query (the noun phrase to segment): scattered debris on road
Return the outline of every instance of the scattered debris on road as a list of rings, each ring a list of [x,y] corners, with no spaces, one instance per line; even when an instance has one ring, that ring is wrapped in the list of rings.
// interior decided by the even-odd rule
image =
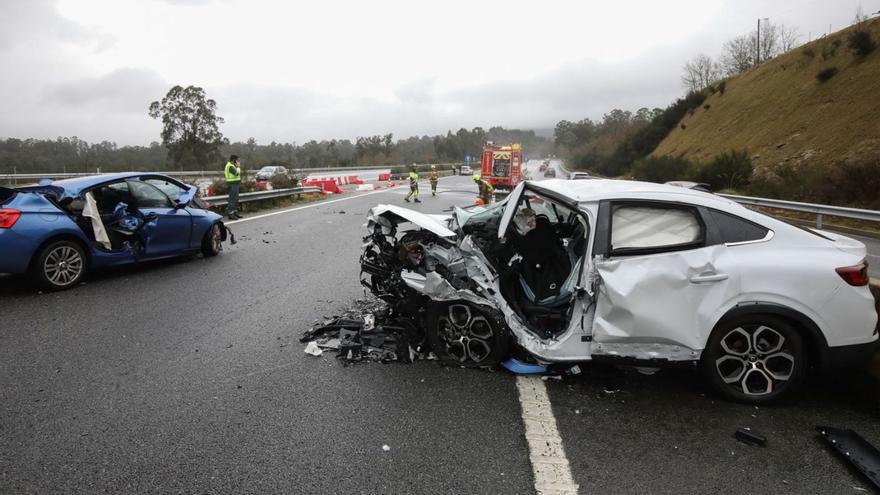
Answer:
[[[871,481],[876,487],[880,489],[880,451],[874,446],[853,430],[835,428],[817,425],[816,429],[824,440]]]
[[[315,356],[321,356],[323,353],[322,349],[318,346],[317,342],[313,341],[307,344],[304,350],[305,353]]]
[[[767,447],[767,438],[764,436],[752,431],[751,428],[745,427],[741,428],[738,428],[734,434],[735,439],[747,444],[763,447]]]
[[[306,351],[313,349],[333,351],[337,353],[337,358],[350,362],[365,361],[376,361],[386,363],[396,361],[408,363],[420,358],[427,358],[424,347],[424,332],[407,317],[396,315],[384,302],[374,299],[362,299],[357,301],[340,316],[335,316],[316,323],[312,328],[304,333],[301,342],[307,342]]]

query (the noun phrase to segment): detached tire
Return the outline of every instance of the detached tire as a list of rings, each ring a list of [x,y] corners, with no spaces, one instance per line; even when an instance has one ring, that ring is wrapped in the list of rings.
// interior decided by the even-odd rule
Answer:
[[[509,349],[509,331],[503,318],[498,312],[481,306],[462,301],[431,303],[428,309],[426,338],[433,352],[444,362],[465,366],[487,366],[495,364],[507,357]]]
[[[214,223],[206,233],[202,240],[201,249],[202,254],[206,257],[213,257],[218,255],[222,250],[222,233],[220,223]]]
[[[752,404],[767,404],[775,401],[799,387],[805,379],[808,367],[808,352],[802,336],[786,321],[768,315],[751,315],[720,322],[713,331],[702,356],[700,366],[704,377],[721,396],[734,401]]]
[[[58,291],[70,288],[81,282],[85,275],[87,268],[87,259],[85,251],[81,245],[73,241],[65,240],[58,240],[47,245],[39,251],[33,260],[30,269],[30,277],[38,287],[47,291]]]

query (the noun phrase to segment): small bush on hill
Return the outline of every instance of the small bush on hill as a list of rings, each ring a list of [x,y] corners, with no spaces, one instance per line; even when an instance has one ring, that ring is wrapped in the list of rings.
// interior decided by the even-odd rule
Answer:
[[[634,163],[631,171],[634,178],[646,181],[662,183],[673,180],[683,180],[689,177],[689,173],[692,168],[691,163],[686,159],[667,156],[649,157],[638,160]]]
[[[726,80],[722,80],[718,85],[718,91],[722,96],[725,92],[726,86]]]
[[[848,46],[855,56],[863,57],[871,53],[877,46],[870,33],[865,30],[859,29],[850,33],[848,37]]]
[[[806,47],[801,50],[802,55],[803,55],[808,58],[814,58],[816,55],[814,48],[810,47]]]
[[[842,43],[840,39],[836,39],[828,43],[823,46],[822,51],[822,59],[827,60],[835,56],[838,48]]]
[[[828,81],[838,73],[838,69],[835,67],[831,67],[820,70],[815,76],[818,81],[823,83]]]
[[[862,142],[856,148],[845,155],[843,159],[829,167],[821,183],[826,187],[823,195],[825,200],[833,204],[854,206],[871,209],[880,209],[880,151],[880,140],[875,139]]]
[[[729,151],[717,156],[701,168],[699,175],[700,181],[710,184],[713,190],[728,188],[738,189],[748,184],[753,172],[753,167],[751,159],[747,151]]]

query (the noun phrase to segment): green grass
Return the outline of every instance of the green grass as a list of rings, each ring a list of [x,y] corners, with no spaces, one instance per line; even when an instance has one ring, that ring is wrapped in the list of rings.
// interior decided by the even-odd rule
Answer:
[[[704,162],[721,153],[731,150],[749,150],[756,168],[805,159],[815,163],[831,163],[866,140],[880,138],[880,49],[863,57],[855,56],[845,43],[852,27],[793,50],[727,81],[724,93],[711,94],[705,101],[712,109],[698,108],[693,115],[688,115],[676,126],[654,151],[653,156],[680,156],[693,161]],[[835,66],[840,72],[824,83],[816,80],[816,75],[821,69]],[[875,19],[865,24],[874,40],[880,40],[880,19]],[[817,54],[828,54],[825,60]]]

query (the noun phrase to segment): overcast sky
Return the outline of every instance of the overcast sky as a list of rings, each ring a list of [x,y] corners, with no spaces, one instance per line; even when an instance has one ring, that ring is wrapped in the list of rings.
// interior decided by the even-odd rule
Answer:
[[[123,144],[144,144],[159,140],[160,123],[148,117],[147,106],[176,84],[202,86],[218,104],[218,113],[227,120],[220,130],[233,141],[255,137],[259,143],[345,138],[393,132],[396,138],[483,126],[547,129],[562,119],[599,118],[612,108],[664,107],[683,92],[680,81],[681,65],[699,52],[717,56],[725,40],[753,29],[759,16],[800,29],[804,40],[849,25],[860,4],[865,14],[880,11],[880,0],[613,0],[545,1],[488,0],[402,1],[134,0],[0,0],[0,68],[0,137],[45,138],[74,135],[91,142],[108,140]]]

